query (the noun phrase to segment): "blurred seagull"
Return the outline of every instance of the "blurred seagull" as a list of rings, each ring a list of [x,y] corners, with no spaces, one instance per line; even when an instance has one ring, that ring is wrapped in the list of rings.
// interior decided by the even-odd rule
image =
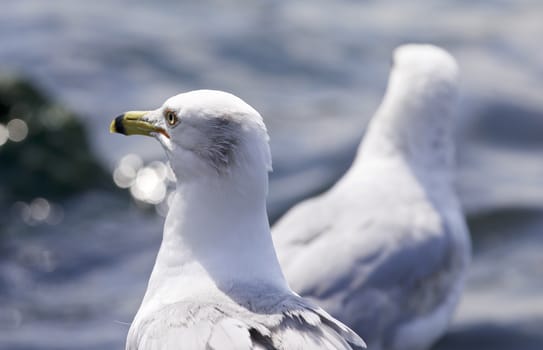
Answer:
[[[295,294],[288,287],[278,263],[272,242],[266,210],[266,199],[268,187],[268,172],[271,168],[271,159],[266,128],[259,113],[240,99],[225,92],[200,90],[177,95],[169,99],[157,110],[145,112],[128,112],[116,118],[110,126],[110,131],[128,135],[138,134],[156,137],[166,151],[172,168],[177,178],[177,189],[165,222],[162,242],[145,296],[128,333],[126,350],[172,349],[355,349],[365,347],[364,342],[352,331],[319,308]]]
[[[293,290],[313,300],[356,331],[365,339],[370,349],[404,350],[427,349],[446,329],[460,297],[470,256],[470,242],[465,221],[452,185],[453,167],[452,119],[457,97],[457,63],[445,50],[429,45],[405,45],[396,49],[386,94],[368,129],[352,167],[336,185],[324,194],[305,201],[291,209],[273,228],[273,237],[280,263]]]

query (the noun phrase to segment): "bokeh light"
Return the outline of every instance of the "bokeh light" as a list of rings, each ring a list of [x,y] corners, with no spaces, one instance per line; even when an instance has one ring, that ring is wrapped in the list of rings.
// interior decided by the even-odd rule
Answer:
[[[4,125],[0,123],[0,146],[1,146],[6,143],[9,137],[9,132],[5,125]]]
[[[116,185],[121,188],[128,188],[132,186],[136,178],[137,172],[142,166],[143,162],[140,157],[134,154],[128,154],[121,159],[118,165],[115,169],[113,173],[113,179]]]
[[[22,141],[27,137],[28,133],[28,128],[26,122],[20,119],[13,119],[8,122],[7,126],[8,134],[9,139],[14,142],[18,142]]]
[[[144,167],[138,171],[135,182],[130,189],[131,193],[136,199],[153,204],[157,204],[163,201],[166,195],[166,186],[161,178],[159,173],[154,169],[150,167]]]
[[[138,156],[134,154],[128,154],[121,159],[113,172],[113,179],[116,185],[121,188],[128,189],[135,201],[154,205],[158,213],[164,216],[168,209],[168,204],[166,200],[171,188],[171,184],[175,183],[175,177],[172,170],[167,163],[160,161],[153,161],[144,166],[142,159]]]
[[[28,225],[33,226],[41,224],[56,225],[62,221],[64,217],[64,210],[59,204],[55,204],[44,198],[39,197],[34,199],[29,203],[19,201],[13,204],[12,209],[20,217],[22,221]]]
[[[160,161],[153,161],[147,166],[152,169],[153,169],[161,181],[163,181],[167,180],[167,178],[168,166],[164,163]]]
[[[48,218],[51,212],[51,207],[49,203],[46,199],[42,198],[37,198],[32,201],[30,205],[30,209],[31,215],[33,219],[39,222],[44,221]]]

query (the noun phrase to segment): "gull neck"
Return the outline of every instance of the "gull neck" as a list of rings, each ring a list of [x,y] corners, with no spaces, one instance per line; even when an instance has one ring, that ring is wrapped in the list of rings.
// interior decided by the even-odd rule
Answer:
[[[175,297],[180,300],[190,296],[191,291],[219,289],[223,291],[237,284],[265,284],[281,289],[288,289],[277,259],[271,238],[266,209],[265,195],[257,196],[231,183],[229,178],[219,181],[208,181],[202,179],[186,183],[178,183],[175,195],[166,219],[162,243],[148,287],[148,294],[152,295],[154,290],[169,288],[179,288]],[[182,287],[190,284],[192,288]]]

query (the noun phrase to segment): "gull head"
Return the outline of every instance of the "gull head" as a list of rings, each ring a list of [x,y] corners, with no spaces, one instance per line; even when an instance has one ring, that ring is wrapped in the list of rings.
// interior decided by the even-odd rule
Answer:
[[[267,173],[271,168],[271,158],[266,127],[259,113],[241,99],[229,93],[212,90],[196,90],[174,96],[166,100],[162,106],[152,111],[133,111],[124,113],[113,120],[110,127],[111,132],[129,135],[142,135],[154,137],[158,140],[165,150],[178,182],[196,181],[218,179],[236,179],[242,182],[253,180],[261,181],[265,178],[267,188]]]
[[[394,51],[393,60],[386,93],[380,106],[370,125],[370,129],[361,146],[362,154],[385,155],[407,157],[410,162],[416,162],[429,168],[446,168],[452,164],[454,156],[454,145],[452,135],[455,110],[457,106],[459,69],[455,60],[448,52],[436,46],[424,44],[410,44],[401,46]]]
[[[388,95],[396,100],[403,101],[403,110],[416,109],[415,115],[419,116],[432,115],[432,108],[443,108],[454,104],[457,95],[458,75],[458,67],[454,58],[446,51],[436,46],[425,44],[408,44],[398,47],[394,52],[393,57],[392,70],[390,75]],[[427,108],[429,113],[424,113]]]

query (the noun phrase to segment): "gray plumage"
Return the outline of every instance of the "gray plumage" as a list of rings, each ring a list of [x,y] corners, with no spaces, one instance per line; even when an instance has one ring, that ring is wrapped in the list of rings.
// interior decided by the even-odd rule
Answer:
[[[162,243],[142,302],[128,333],[126,350],[228,349],[264,349],[268,350],[307,349],[348,350],[365,347],[364,341],[348,328],[317,307],[292,292],[282,274],[272,242],[266,208],[266,199],[271,158],[266,127],[259,113],[236,96],[220,91],[198,90],[177,95],[168,99],[161,107],[153,111],[130,113],[131,119],[122,119],[129,127],[129,133],[155,136],[165,149],[176,178],[176,191],[168,202],[169,208],[164,227]]]
[[[274,228],[274,238],[283,270],[292,288],[301,295],[309,298],[360,334],[372,349],[419,349],[405,344],[397,334],[403,326],[424,316],[431,317],[446,301],[456,305],[459,295],[457,283],[462,278],[467,262],[465,256],[456,252],[464,250],[465,242],[454,237],[459,234],[468,235],[456,203],[447,208],[437,208],[427,203],[420,188],[412,192],[407,189],[417,186],[406,182],[387,182],[380,186],[373,182],[365,184],[361,181],[360,188],[366,189],[357,193],[369,204],[354,211],[344,206],[333,208],[328,203],[350,203],[351,198],[343,191],[338,189],[298,206]],[[303,236],[286,235],[293,232],[293,227],[302,227]],[[382,209],[374,203],[381,203],[387,210]],[[392,198],[399,203],[389,202]]]
[[[468,232],[453,186],[453,158],[452,123],[457,92],[457,67],[453,58],[443,50],[429,45],[407,45],[397,49],[386,95],[370,125],[351,168],[335,186],[324,194],[296,205],[273,227],[273,238],[284,273],[294,291],[313,300],[362,336],[371,350],[426,350],[446,329],[459,299],[470,258],[470,246]]]
[[[148,350],[157,349],[264,349],[268,350],[307,349],[359,349],[364,346],[359,337],[346,327],[334,319],[321,309],[293,294],[281,292],[269,286],[262,286],[245,285],[230,289],[223,294],[204,300],[186,300],[168,305],[150,314],[135,327],[130,328],[126,350],[144,349]]]
[[[232,116],[226,114],[215,118],[184,120],[185,127],[191,129],[195,133],[201,133],[200,142],[192,146],[191,150],[205,161],[220,175],[225,173],[236,161],[236,150],[243,131],[239,123],[233,120]]]

